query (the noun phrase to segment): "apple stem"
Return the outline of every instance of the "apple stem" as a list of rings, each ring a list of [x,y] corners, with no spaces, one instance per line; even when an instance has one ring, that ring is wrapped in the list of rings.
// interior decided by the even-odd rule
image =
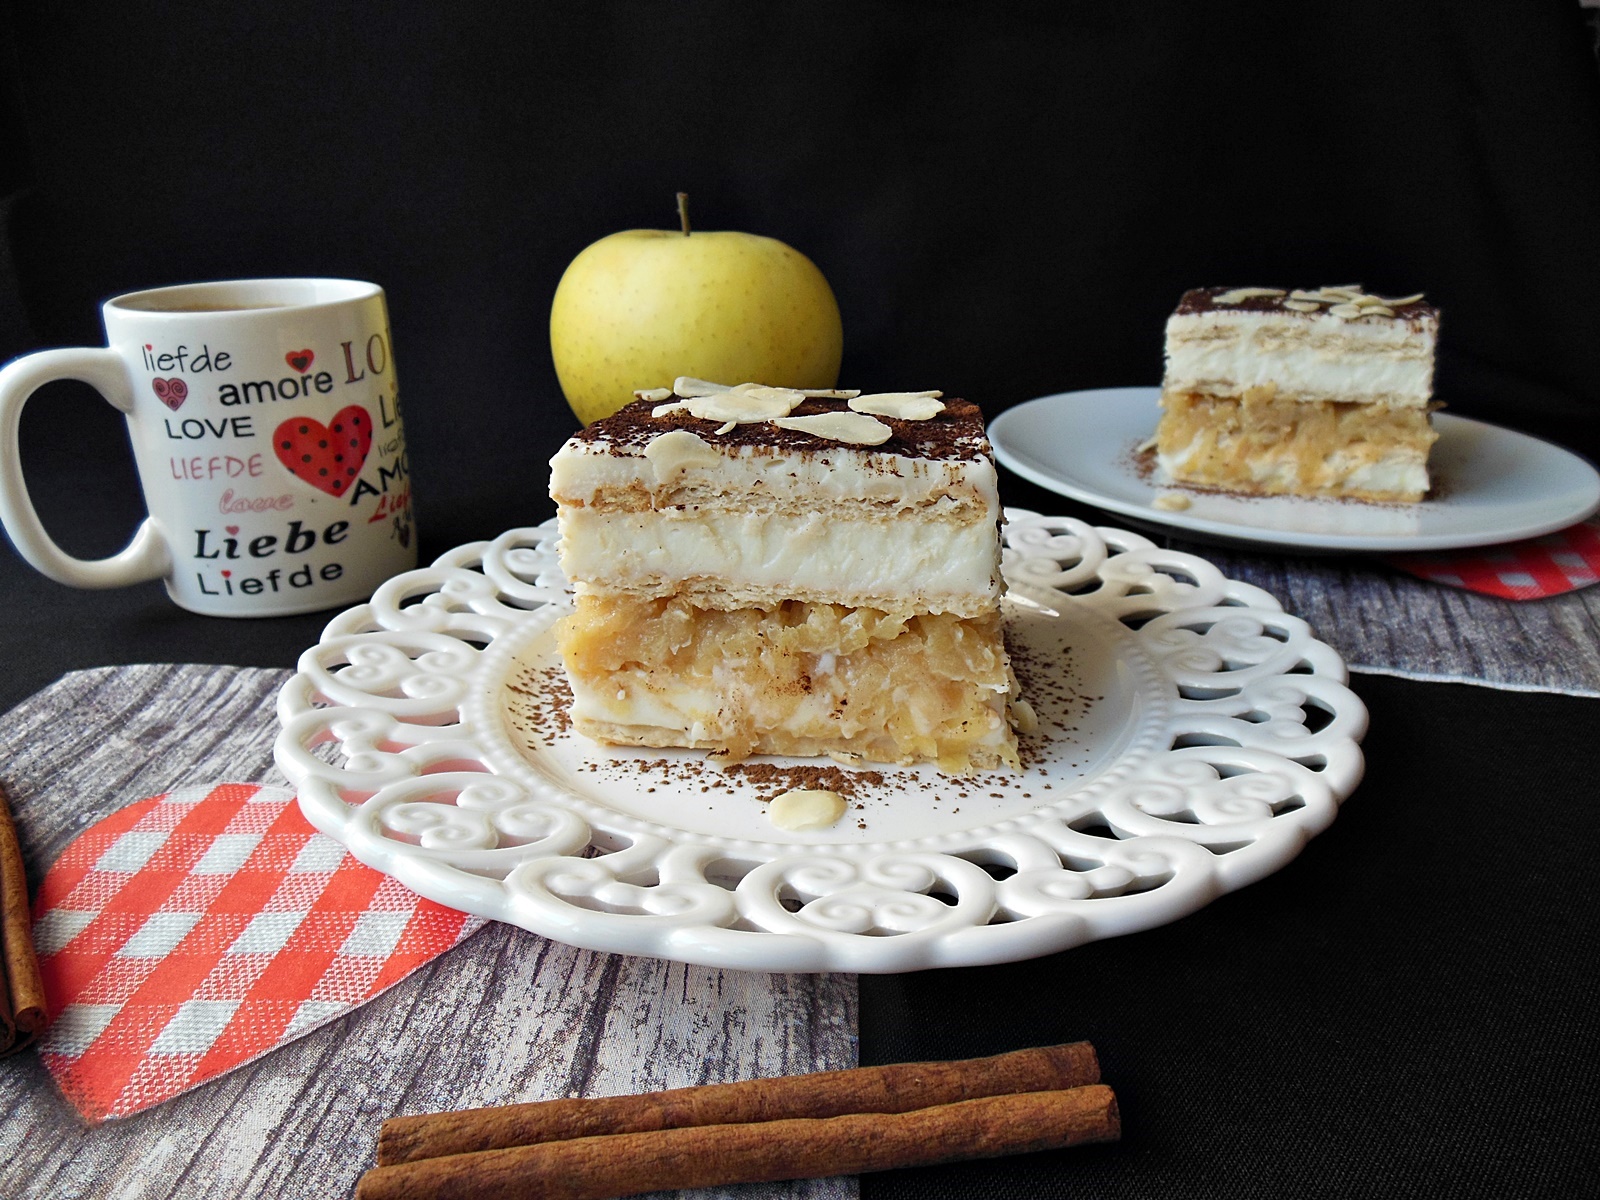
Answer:
[[[691,231],[688,213],[688,195],[684,192],[676,192],[676,198],[678,211],[684,236],[690,236]]]

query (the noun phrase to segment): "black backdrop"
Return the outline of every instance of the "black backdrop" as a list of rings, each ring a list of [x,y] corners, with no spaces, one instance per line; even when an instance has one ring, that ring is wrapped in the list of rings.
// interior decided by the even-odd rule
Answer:
[[[0,158],[0,358],[38,346],[98,343],[97,302],[124,289],[204,278],[315,274],[373,279],[388,289],[425,552],[548,515],[543,463],[574,424],[559,395],[546,340],[547,307],[563,266],[587,243],[616,229],[674,224],[673,192],[689,191],[698,226],[768,233],[811,255],[833,284],[845,319],[847,385],[938,387],[976,399],[991,412],[1053,390],[1157,381],[1163,317],[1186,286],[1349,283],[1428,294],[1445,312],[1439,393],[1456,411],[1535,431],[1595,456],[1600,445],[1600,71],[1576,1],[1136,4],[817,2],[338,4],[285,0],[266,6],[12,0]],[[105,552],[122,542],[138,515],[115,416],[63,384],[29,409],[28,453],[78,456],[97,432],[107,444],[80,482],[127,509],[99,535],[61,528],[68,549]]]

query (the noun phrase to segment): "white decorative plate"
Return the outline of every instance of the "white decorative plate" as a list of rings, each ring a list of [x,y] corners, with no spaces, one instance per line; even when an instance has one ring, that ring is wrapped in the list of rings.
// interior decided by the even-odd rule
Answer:
[[[1202,490],[1161,487],[1135,450],[1153,434],[1159,414],[1159,388],[1125,387],[1062,393],[1030,401],[1003,412],[990,423],[988,433],[1000,463],[1032,483],[1139,523],[1181,530],[1202,540],[1232,545],[1266,545],[1322,551],[1419,552],[1498,544],[1552,532],[1579,522],[1600,508],[1600,472],[1576,454],[1531,436],[1444,412],[1433,417],[1439,437],[1429,460],[1436,493],[1420,504],[1366,504],[1288,497],[1246,497]],[[1164,511],[1152,505],[1164,493],[1175,493],[1189,503],[1182,511]]]
[[[336,617],[280,695],[277,757],[311,822],[365,862],[434,900],[583,947],[717,966],[782,971],[886,972],[1018,960],[1169,922],[1284,866],[1334,815],[1361,776],[1366,709],[1348,689],[1343,661],[1264,591],[1226,578],[1200,557],[1161,549],[1135,535],[1012,509],[1005,524],[1008,640],[1040,728],[1023,739],[1027,769],[954,779],[926,767],[836,771],[852,807],[834,828],[789,834],[770,823],[764,802],[818,763],[768,759],[725,774],[696,752],[604,748],[567,730],[549,629],[569,609],[551,522],[464,547],[384,585],[370,602]]]

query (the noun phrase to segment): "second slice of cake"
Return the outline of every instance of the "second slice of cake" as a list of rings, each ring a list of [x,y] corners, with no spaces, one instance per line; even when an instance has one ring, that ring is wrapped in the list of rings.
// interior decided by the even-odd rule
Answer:
[[[1418,295],[1386,300],[1349,287],[1290,292],[1260,288],[1206,288],[1187,291],[1166,325],[1166,365],[1157,438],[1158,463],[1169,480],[1252,494],[1285,494],[1380,501],[1417,502],[1429,489],[1427,458],[1436,436],[1429,419],[1438,312]]]
[[[928,394],[855,397],[850,393],[807,395],[746,385],[740,391],[681,381],[576,434],[552,460],[551,492],[558,505],[561,563],[575,590],[575,612],[557,627],[558,644],[574,695],[572,717],[578,732],[610,744],[708,749],[728,756],[833,754],[882,763],[932,762],[954,774],[1018,763],[1007,705],[1014,686],[1001,627],[1000,514],[995,470],[977,406]]]

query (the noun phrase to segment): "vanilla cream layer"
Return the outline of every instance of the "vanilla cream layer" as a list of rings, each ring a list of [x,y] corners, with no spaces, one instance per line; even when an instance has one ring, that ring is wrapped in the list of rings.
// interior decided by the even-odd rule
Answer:
[[[638,447],[572,439],[551,460],[551,493],[558,504],[561,565],[579,594],[624,594],[644,598],[681,593],[708,607],[726,609],[793,599],[904,611],[974,615],[994,609],[1002,592],[997,531],[1000,510],[995,469],[989,459],[926,459],[828,445],[800,453],[769,446],[719,446],[701,459],[651,460]]]
[[[1327,315],[1245,311],[1207,311],[1172,316],[1167,323],[1165,391],[1227,396],[1271,385],[1283,399],[1354,401],[1401,407],[1426,407],[1431,397],[1436,328],[1434,319],[1406,320],[1371,318],[1350,321]]]
[[[936,504],[926,514],[884,516],[849,504],[791,513],[718,510],[689,506],[642,512],[562,507],[559,512],[561,563],[578,594],[626,594],[644,598],[682,594],[707,607],[725,609],[800,600],[904,611],[974,615],[995,609],[1002,589],[994,518],[961,521],[938,518]]]

